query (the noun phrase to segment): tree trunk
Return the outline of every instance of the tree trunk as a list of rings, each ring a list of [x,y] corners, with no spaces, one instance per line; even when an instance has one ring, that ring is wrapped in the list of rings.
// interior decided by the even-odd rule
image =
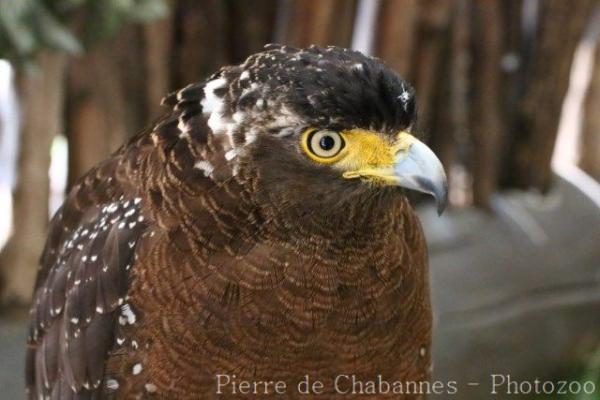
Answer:
[[[513,151],[516,143],[520,140],[522,132],[514,128],[515,121],[519,111],[520,99],[525,89],[526,83],[524,74],[530,61],[529,53],[532,39],[527,31],[523,29],[523,2],[528,0],[506,0],[501,2],[503,35],[504,46],[501,61],[502,74],[501,97],[501,115],[506,129],[502,133],[501,147],[497,149],[499,156],[498,186],[496,190],[510,185],[512,171],[509,167],[514,156]]]
[[[593,8],[595,0],[581,0],[574,2],[559,0],[547,0],[540,3],[540,16],[538,32],[526,78],[527,84],[517,119],[515,129],[517,140],[511,152],[512,156],[510,185],[520,187],[535,187],[543,191],[549,188],[551,181],[551,172],[550,163],[554,147],[563,102],[569,83],[569,75],[574,52]]]
[[[473,88],[471,129],[474,149],[472,153],[473,195],[473,201],[476,206],[488,207],[490,197],[497,187],[499,151],[502,134],[506,129],[501,114],[501,72],[500,68],[502,55],[504,48],[502,41],[503,36],[500,3],[495,0],[482,0],[474,3],[474,24],[473,37],[478,39],[473,41],[473,58],[478,61],[472,63]]]
[[[133,28],[122,31],[117,37],[95,47],[83,56],[71,61],[68,72],[68,107],[67,120],[69,136],[69,181],[70,185],[93,166],[119,147],[131,136],[145,127],[148,119],[145,112],[148,93],[144,75],[143,57],[140,44],[140,31]]]
[[[239,21],[232,21],[228,19],[226,2],[218,0],[197,1],[193,0],[180,0],[175,3],[174,22],[175,30],[172,68],[174,85],[178,88],[206,78],[215,72],[221,67],[230,63],[230,59],[227,49],[227,25]]]
[[[463,155],[469,148],[470,131],[469,120],[470,115],[469,92],[471,86],[470,77],[470,70],[472,63],[470,51],[471,24],[469,0],[456,0],[452,15],[452,28],[450,64],[450,94],[448,98],[450,103],[446,105],[450,115],[448,126],[448,132],[444,134],[446,140],[441,140],[440,158],[447,169],[451,168],[458,155]]]
[[[410,69],[412,62],[412,58],[415,46],[417,18],[419,9],[419,4],[417,0],[384,0],[381,5],[379,12],[378,30],[376,40],[376,55],[382,59],[399,73],[404,78],[409,78]]]
[[[289,9],[289,14],[285,16],[283,42],[294,46],[305,47],[313,44],[322,46],[331,45],[349,47],[352,36],[352,29],[356,5],[354,0],[292,0]]]
[[[449,44],[448,40],[450,32],[451,12],[454,2],[445,0],[427,0],[419,2],[419,8],[417,34],[417,39],[413,56],[410,78],[417,91],[417,108],[419,112],[419,125],[423,132],[429,136],[433,133],[434,120],[437,119],[435,112],[444,112],[439,107],[435,107],[437,94],[448,91],[447,86],[449,55]],[[444,134],[443,127],[439,128],[443,130],[439,134]]]
[[[168,93],[174,89],[171,77],[171,59],[173,48],[173,37],[174,33],[173,20],[172,15],[166,18],[144,24],[143,28],[144,42],[144,56],[146,76],[146,82],[147,110],[149,119],[153,120],[159,117],[164,111],[161,105],[161,99]]]
[[[600,45],[597,44],[595,53],[594,68],[592,73],[592,77],[585,101],[583,126],[582,131],[580,153],[581,157],[579,163],[581,168],[597,180],[600,181],[600,113],[597,111],[600,110]]]
[[[236,22],[230,25],[230,32],[229,30],[230,42],[229,46],[230,52],[230,62],[235,63],[243,62],[248,56],[263,49],[264,45],[273,41],[274,37],[273,32],[274,28],[278,2],[277,0],[262,0],[244,1],[230,0],[230,16],[231,20]]]
[[[20,153],[18,164],[18,178],[14,196],[14,231],[0,257],[0,270],[3,282],[2,303],[13,302],[19,304],[27,304],[30,300],[38,265],[38,261],[45,241],[48,215],[50,147],[54,136],[62,131],[63,94],[66,60],[64,55],[55,53],[41,52],[37,58],[38,69],[33,73],[19,76],[17,86],[21,104],[22,118]]]

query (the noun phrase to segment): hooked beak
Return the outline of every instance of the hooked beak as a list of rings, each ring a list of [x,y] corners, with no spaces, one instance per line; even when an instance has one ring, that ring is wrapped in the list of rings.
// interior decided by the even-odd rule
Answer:
[[[448,186],[445,172],[441,162],[429,147],[422,142],[410,135],[402,133],[411,137],[404,137],[409,143],[406,149],[398,151],[395,156],[394,173],[398,186],[418,191],[432,195],[436,202],[438,215],[441,215],[447,205],[448,197]]]
[[[447,194],[448,190],[447,181],[444,169],[440,161],[430,148],[407,132],[399,132],[394,143],[390,143],[384,140],[376,133],[362,131],[354,135],[350,132],[346,132],[346,137],[348,141],[349,153],[355,156],[349,162],[349,168],[342,174],[346,179],[363,178],[380,184],[398,186],[432,195],[436,201],[438,214],[442,213],[447,204]]]

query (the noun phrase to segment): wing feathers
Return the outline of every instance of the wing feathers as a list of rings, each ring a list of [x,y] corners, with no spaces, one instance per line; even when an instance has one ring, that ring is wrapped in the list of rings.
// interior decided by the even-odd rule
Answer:
[[[147,226],[141,211],[141,199],[134,196],[127,197],[118,187],[126,187],[126,183],[118,183],[116,169],[131,167],[113,160],[112,166],[104,162],[75,188],[51,223],[49,238],[41,260],[43,269],[39,272],[31,315],[29,343],[26,372],[29,398],[82,399],[99,398],[103,390],[102,385],[106,359],[113,342],[113,334],[118,310],[126,295],[128,284],[128,274],[133,264],[136,244]]]

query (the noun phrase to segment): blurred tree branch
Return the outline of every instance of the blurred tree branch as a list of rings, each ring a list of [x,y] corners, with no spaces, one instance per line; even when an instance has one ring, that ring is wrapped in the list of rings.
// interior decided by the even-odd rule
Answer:
[[[595,0],[580,0],[576,2],[567,2],[560,0],[546,0],[540,3],[539,25],[535,37],[528,67],[525,73],[526,84],[524,93],[520,100],[516,121],[512,129],[515,135],[507,167],[510,175],[507,183],[514,187],[536,187],[544,192],[549,188],[551,181],[551,168],[550,163],[556,139],[563,101],[569,84],[569,76],[574,52],[595,4]]]
[[[46,49],[71,54],[80,54],[84,48],[112,37],[126,24],[132,22],[142,22],[165,16],[167,12],[167,6],[164,0],[130,0],[126,1],[114,0],[95,1],[91,0],[2,0],[0,4],[0,58],[7,59],[17,66],[33,61],[37,53]],[[77,17],[82,21],[78,31],[71,26],[72,19]]]
[[[351,42],[355,8],[355,0],[291,0],[283,22],[284,29],[281,41],[292,46],[306,47],[313,44],[322,46],[333,45],[348,47]]]
[[[20,95],[20,101],[23,118],[21,130],[20,155],[18,161],[17,183],[14,195],[14,232],[0,255],[0,270],[3,283],[2,302],[14,302],[26,304],[30,299],[39,259],[45,239],[48,219],[48,196],[49,190],[48,171],[50,163],[50,154],[49,149],[54,135],[62,130],[62,120],[64,89],[64,80],[66,68],[66,54],[44,51],[37,54],[35,60],[40,68],[33,72],[20,73],[17,83]]]
[[[474,28],[473,37],[478,39],[472,41],[473,57],[477,61],[472,64],[473,87],[472,92],[471,134],[473,139],[473,147],[475,151],[471,151],[473,178],[473,201],[476,206],[487,207],[491,196],[497,187],[499,152],[502,136],[507,127],[501,115],[501,61],[504,48],[502,39],[503,35],[503,22],[500,2],[493,0],[482,0],[474,3]]]
[[[600,45],[596,44],[595,61],[592,77],[585,101],[584,114],[580,151],[581,155],[580,166],[584,170],[598,181],[600,181],[600,113],[597,111],[600,110]]]
[[[0,4],[0,58],[8,59],[17,70],[18,78],[17,90],[22,112],[17,180],[14,196],[13,224],[14,230],[7,244],[0,254],[1,302],[14,301],[18,303],[28,303],[37,269],[38,260],[45,240],[48,215],[50,147],[54,136],[63,132],[64,106],[68,55],[81,54],[84,47],[90,48],[113,36],[124,24],[134,21],[143,21],[164,15],[166,7],[162,0],[97,1],[89,0],[2,0]],[[105,92],[104,105],[111,111],[105,116],[98,108],[93,95],[78,107],[71,102],[74,112],[68,120],[72,127],[70,149],[71,174],[81,172],[106,155],[108,151],[97,151],[104,145],[108,149],[116,147],[116,142],[121,143],[133,126],[142,126],[141,120],[123,128],[119,125],[133,114],[124,108],[129,96],[114,95],[119,89],[126,93],[136,93],[131,88],[115,85],[112,75],[104,75],[103,67],[112,64],[111,51],[100,51],[88,60],[87,67],[97,73],[92,76],[98,79],[93,91]],[[89,80],[89,71],[78,71],[75,65],[69,87],[79,86],[80,97],[85,97],[83,81]],[[123,65],[112,65],[115,71],[132,69]],[[134,108],[140,105],[140,101],[133,101]],[[107,138],[107,132],[112,134],[114,140]],[[89,147],[97,143],[100,147]]]
[[[145,82],[145,72],[143,59],[141,30],[126,26],[118,36],[99,43],[82,56],[69,59],[67,90],[66,130],[69,141],[69,186],[94,165],[119,147],[131,136],[147,123],[146,112],[146,104],[147,94]]]

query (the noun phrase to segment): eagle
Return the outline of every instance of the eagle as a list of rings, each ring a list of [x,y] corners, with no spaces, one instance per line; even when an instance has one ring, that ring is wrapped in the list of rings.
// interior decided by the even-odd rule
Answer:
[[[341,374],[355,379],[406,382],[426,382],[430,374],[431,316],[426,242],[417,215],[406,197],[405,188],[433,195],[440,213],[446,205],[447,187],[443,165],[429,148],[410,133],[417,119],[414,88],[379,60],[345,48],[313,46],[303,49],[280,45],[269,45],[237,66],[225,66],[206,80],[188,85],[162,99],[169,111],[149,129],[140,132],[104,161],[92,168],[75,184],[49,225],[49,235],[41,257],[31,309],[26,361],[26,390],[29,399],[208,399],[236,397],[235,387],[217,387],[217,377],[227,376],[228,382],[284,381],[289,385],[285,398],[302,397],[291,388],[306,378],[323,382],[322,396],[335,395]]]

